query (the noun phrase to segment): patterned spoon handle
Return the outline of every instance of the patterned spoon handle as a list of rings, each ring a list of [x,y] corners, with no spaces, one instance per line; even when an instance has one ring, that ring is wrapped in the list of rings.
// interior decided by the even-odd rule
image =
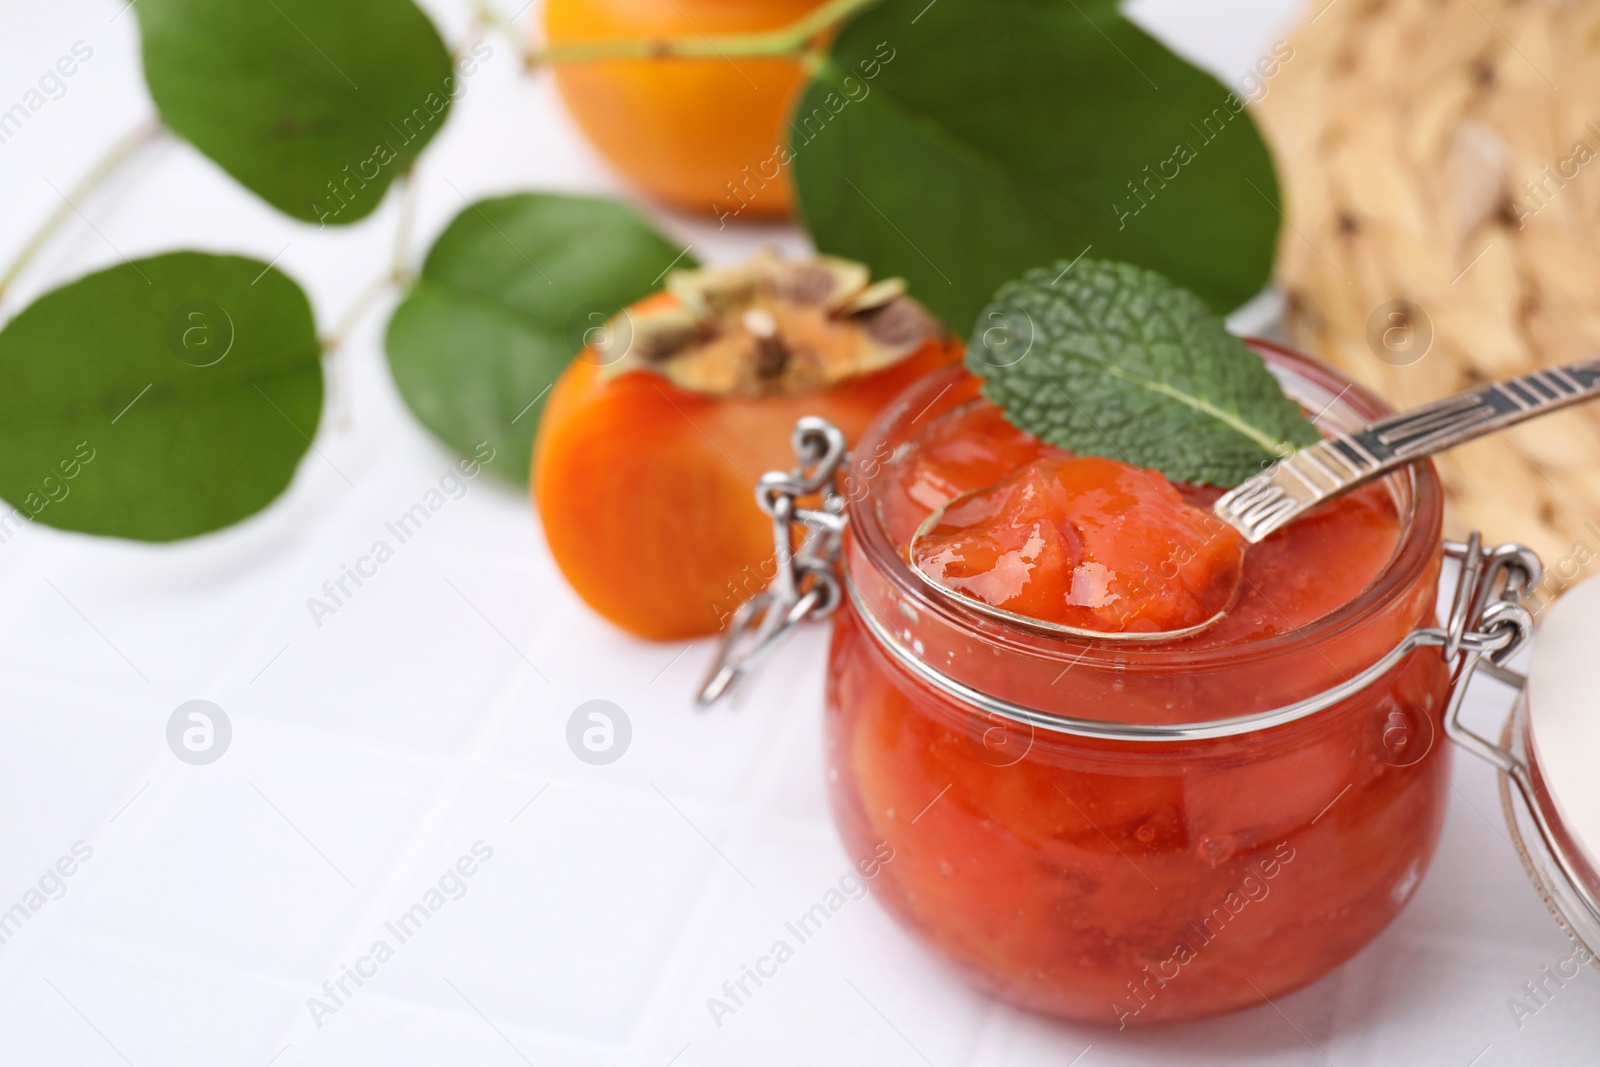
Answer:
[[[1504,427],[1600,396],[1600,359],[1587,362],[1541,369],[1380,419],[1359,430],[1327,438],[1276,463],[1224,494],[1214,505],[1214,513],[1254,544],[1324,501],[1418,459],[1425,458]]]

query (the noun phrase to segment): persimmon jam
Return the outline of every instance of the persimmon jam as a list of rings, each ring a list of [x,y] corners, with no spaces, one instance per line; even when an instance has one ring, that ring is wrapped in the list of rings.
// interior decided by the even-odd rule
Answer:
[[[1041,457],[1008,474],[992,468],[999,480],[953,497],[923,521],[907,551],[922,573],[941,587],[1021,617],[1101,633],[1173,633],[1206,624],[1230,606],[1242,580],[1243,539],[1233,529],[1189,502],[1159,473],[1101,457],[1077,457],[1062,453]],[[913,467],[938,460],[932,447],[917,453]],[[952,411],[941,420],[963,424],[971,414]],[[921,473],[914,469],[903,476],[921,481]]]
[[[1045,1013],[1117,1027],[1205,1016],[1253,1005],[1318,978],[1375,937],[1408,901],[1436,847],[1449,785],[1441,719],[1450,677],[1437,649],[1419,649],[1328,708],[1284,724],[1197,737],[1192,727],[1279,709],[1347,682],[1383,658],[1415,627],[1433,625],[1440,561],[1441,490],[1426,464],[1333,501],[1248,548],[1208,516],[1220,489],[1179,484],[1114,460],[1072,456],[1014,428],[961,369],[932,374],[885,412],[857,445],[843,567],[850,594],[838,617],[830,658],[827,727],[832,805],[852,855],[887,842],[895,851],[874,892],[906,927],[994,995]],[[1092,629],[1162,629],[1210,610],[1222,584],[1237,590],[1222,620],[1194,635],[1157,643],[1060,636],[1012,626],[963,607],[962,596],[1022,609],[1019,614],[1089,619]],[[1350,426],[1383,414],[1383,404],[1318,364],[1266,345],[1256,346],[1301,405]],[[917,529],[944,507],[936,527],[915,540],[925,570],[959,595],[931,591],[908,567]],[[1103,725],[1152,732],[1134,741]]]
[[[1161,632],[1195,626],[1228,607],[1236,585],[1241,598],[1202,643],[1234,643],[1292,630],[1355,598],[1392,557],[1400,529],[1393,502],[1384,485],[1370,485],[1336,498],[1246,554],[1241,536],[1210,512],[1221,488],[1171,483],[1159,473],[1101,457],[1075,457],[1012,426],[995,404],[976,397],[931,423],[891,467],[891,482],[878,510],[900,550],[910,554],[916,533],[935,510],[944,509],[940,523],[915,540],[921,566],[939,584],[1020,615],[1107,632]],[[1340,566],[1327,573],[1321,563],[1335,558]]]

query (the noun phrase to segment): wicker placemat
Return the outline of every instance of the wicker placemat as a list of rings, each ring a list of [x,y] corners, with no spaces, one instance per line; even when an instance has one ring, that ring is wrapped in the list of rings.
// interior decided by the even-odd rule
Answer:
[[[1314,0],[1305,22],[1290,39],[1294,52],[1256,111],[1280,162],[1287,220],[1280,243],[1278,276],[1288,295],[1289,330],[1296,343],[1353,373],[1399,406],[1422,403],[1490,378],[1600,354],[1600,4],[1541,0]],[[1450,494],[1452,527],[1482,529],[1490,539],[1519,539],[1539,549],[1550,571],[1547,593],[1600,568],[1600,407],[1560,414],[1462,448],[1440,463]]]

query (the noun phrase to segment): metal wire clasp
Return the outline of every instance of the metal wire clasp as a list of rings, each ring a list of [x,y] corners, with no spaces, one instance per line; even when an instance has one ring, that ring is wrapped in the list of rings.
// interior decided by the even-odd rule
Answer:
[[[799,462],[794,471],[763,474],[755,491],[758,504],[772,520],[775,574],[766,588],[746,601],[732,614],[715,659],[695,702],[703,710],[730,692],[801,622],[828,617],[841,602],[841,588],[836,568],[845,520],[846,498],[840,487],[840,473],[849,462],[846,439],[840,429],[821,417],[809,416],[798,419],[790,439]],[[820,507],[801,507],[800,499],[818,496]],[[804,538],[796,548],[796,525],[804,529]]]
[[[1468,683],[1479,668],[1500,680],[1520,686],[1522,678],[1504,666],[1533,636],[1534,619],[1521,600],[1536,588],[1542,576],[1542,565],[1537,555],[1525,546],[1509,543],[1485,550],[1476,531],[1464,542],[1445,542],[1445,553],[1460,560],[1461,571],[1444,635],[1443,652],[1446,661],[1454,664],[1451,696],[1444,715],[1445,732],[1452,740],[1507,773],[1519,774],[1520,760],[1469,728],[1459,720]]]

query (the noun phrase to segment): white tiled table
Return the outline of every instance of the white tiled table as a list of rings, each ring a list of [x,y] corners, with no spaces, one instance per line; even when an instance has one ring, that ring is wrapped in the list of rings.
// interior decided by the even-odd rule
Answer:
[[[216,536],[160,548],[28,528],[0,548],[0,909],[8,908],[81,839],[94,853],[0,950],[0,1064],[11,1065],[610,1064],[1098,1065],[1176,1063],[1481,1065],[1596,1062],[1600,986],[1588,972],[1518,1028],[1506,1000],[1569,950],[1527,885],[1501,832],[1491,774],[1465,758],[1435,869],[1396,925],[1341,972],[1274,1005],[1187,1027],[1124,1033],[1045,1022],[974,995],[893,925],[870,898],[850,903],[735,1015],[715,1024],[705,1004],[849,868],[825,814],[818,725],[825,633],[807,632],[774,660],[744,706],[696,716],[687,700],[710,649],[632,642],[588,613],[555,573],[524,495],[479,477],[320,629],[304,603],[453,464],[401,407],[380,355],[385,306],[365,320],[339,356],[328,417],[290,492],[263,515]],[[320,232],[279,219],[186,146],[168,142],[83,208],[96,227],[72,225],[13,294],[6,315],[43,289],[118,258],[186,245],[273,257],[308,288],[325,330],[385,261],[396,204],[349,230]],[[0,12],[0,102],[10,102],[77,39],[95,50],[66,92],[0,149],[0,260],[36,222],[105,146],[152,111],[138,73],[135,19],[114,0],[13,3]],[[428,239],[469,197],[528,187],[625,193],[570,128],[545,82],[521,79],[503,42],[421,167],[420,234]],[[1241,73],[1295,8],[1294,2],[1207,4],[1138,3],[1139,17],[1226,78]],[[167,750],[164,724],[176,705],[199,697],[220,703],[235,727],[230,750],[212,766],[190,767]],[[611,766],[585,766],[566,748],[566,719],[582,701],[617,702],[633,722],[632,748]],[[733,259],[764,243],[803,247],[789,228],[730,229],[664,216],[660,223],[710,261]],[[493,853],[404,944],[386,930],[479,843]],[[331,1013],[315,1019],[306,1002],[384,938],[395,951]],[[465,3],[428,4],[452,41],[466,32]]]

